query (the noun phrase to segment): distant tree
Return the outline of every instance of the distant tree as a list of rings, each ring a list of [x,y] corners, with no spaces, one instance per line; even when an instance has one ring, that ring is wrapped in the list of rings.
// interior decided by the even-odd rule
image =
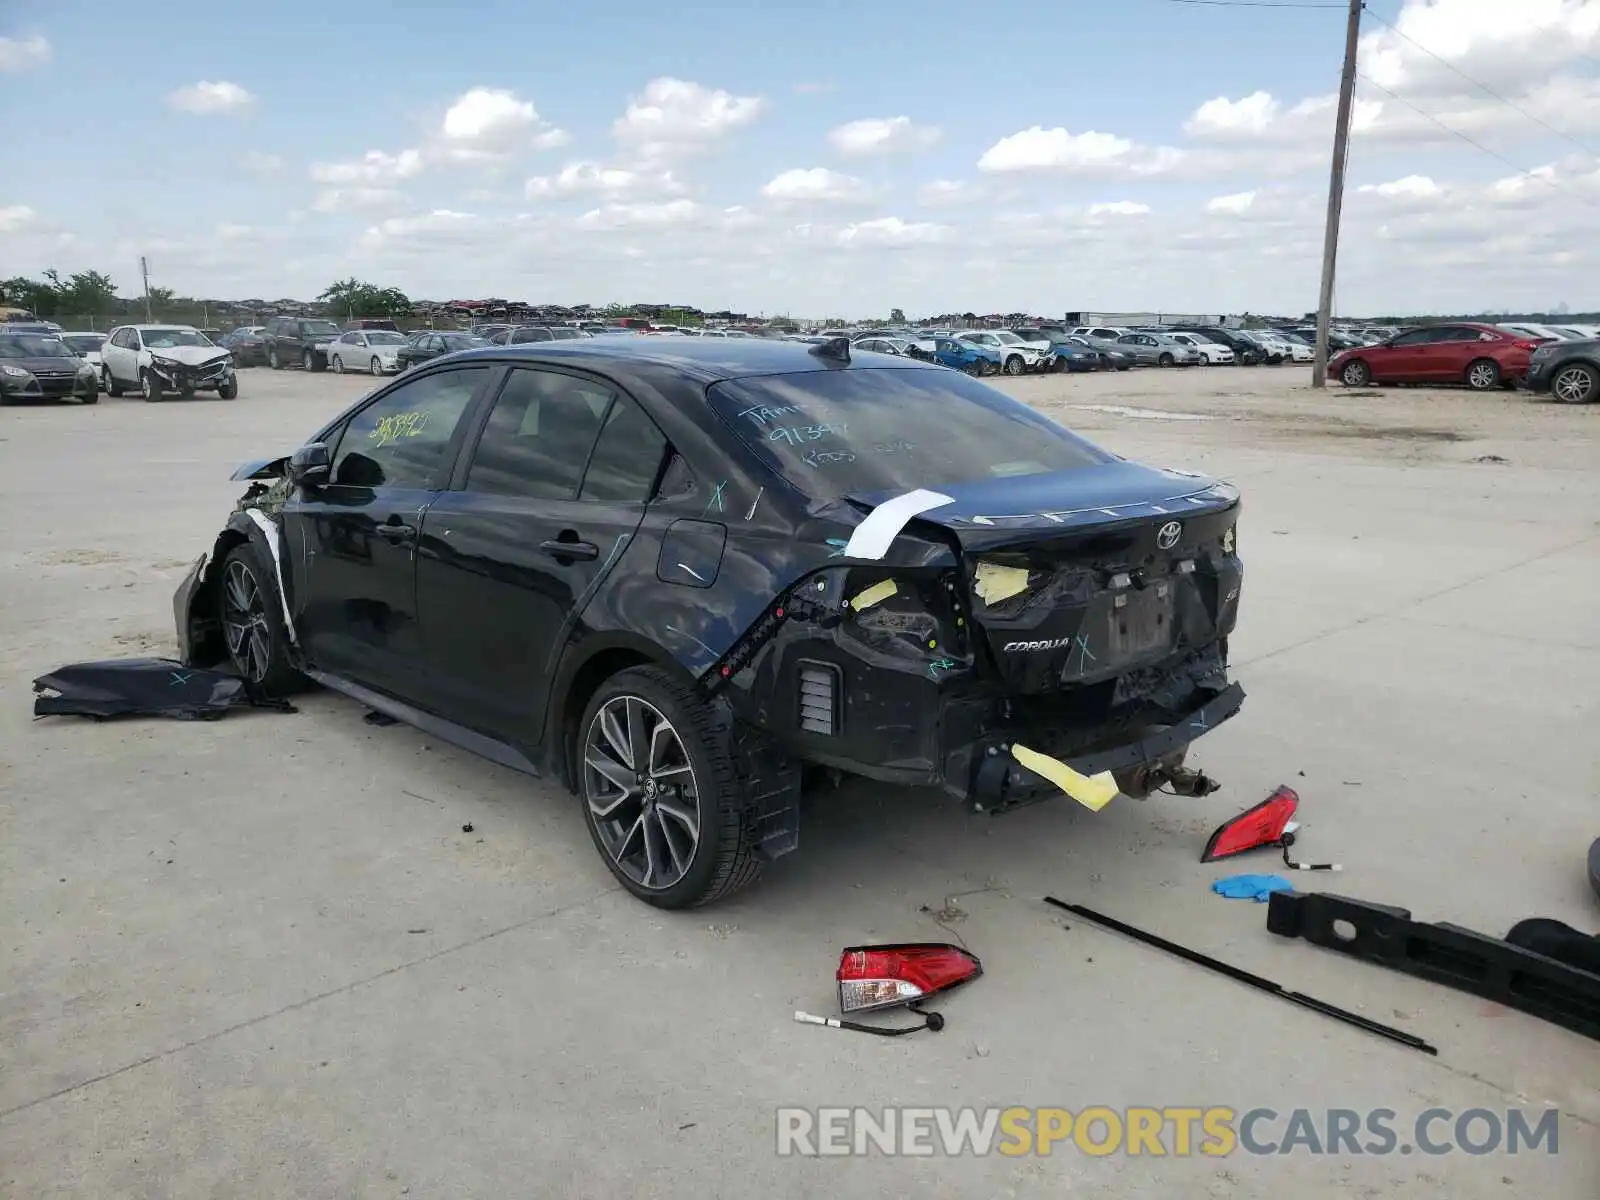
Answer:
[[[152,309],[172,308],[177,299],[173,289],[157,287],[150,287],[147,292]]]
[[[317,297],[318,302],[324,304],[333,318],[346,320],[365,317],[386,317],[411,314],[412,303],[405,293],[395,288],[380,288],[370,283],[352,277],[332,284]]]
[[[898,325],[906,323],[906,317],[903,309],[899,308],[893,308],[890,313],[889,318],[889,323]]]

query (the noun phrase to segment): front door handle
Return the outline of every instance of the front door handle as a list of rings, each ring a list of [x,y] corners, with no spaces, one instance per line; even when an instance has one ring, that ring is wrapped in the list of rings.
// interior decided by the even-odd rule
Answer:
[[[387,540],[397,544],[416,541],[417,531],[415,527],[398,522],[389,522],[377,526],[377,532]]]
[[[540,543],[540,549],[553,557],[589,561],[595,560],[599,554],[599,549],[594,543],[575,540],[549,539]]]

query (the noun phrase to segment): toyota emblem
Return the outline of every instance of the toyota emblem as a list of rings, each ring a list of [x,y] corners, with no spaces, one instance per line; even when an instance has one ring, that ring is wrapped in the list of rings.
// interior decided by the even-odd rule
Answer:
[[[1177,544],[1181,536],[1182,526],[1179,521],[1170,521],[1159,528],[1156,540],[1158,549],[1169,550]]]

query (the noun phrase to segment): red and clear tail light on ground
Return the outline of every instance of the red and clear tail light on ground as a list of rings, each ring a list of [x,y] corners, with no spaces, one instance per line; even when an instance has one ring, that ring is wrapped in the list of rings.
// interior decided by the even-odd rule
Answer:
[[[928,943],[922,944],[853,947],[843,950],[837,973],[840,1007],[844,1014],[908,1005],[929,997],[980,976],[982,969],[978,959],[963,949],[949,945]]]

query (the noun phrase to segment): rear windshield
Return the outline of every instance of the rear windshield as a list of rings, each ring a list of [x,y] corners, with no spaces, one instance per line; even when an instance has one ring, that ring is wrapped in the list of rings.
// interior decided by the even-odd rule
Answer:
[[[714,384],[707,393],[713,409],[769,467],[806,495],[822,500],[883,490],[900,491],[1002,477],[1049,473],[1108,463],[1113,457],[1019,402],[952,369],[856,368],[748,378]]]

